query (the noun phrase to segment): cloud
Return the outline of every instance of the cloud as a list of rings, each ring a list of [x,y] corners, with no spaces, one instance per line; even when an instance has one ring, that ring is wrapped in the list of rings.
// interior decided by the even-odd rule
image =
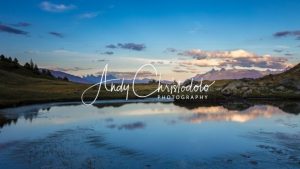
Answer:
[[[126,49],[137,51],[141,51],[145,49],[147,47],[143,44],[129,43],[119,43],[116,45],[112,44],[106,45],[106,48],[115,49],[117,48]]]
[[[147,64],[151,63],[149,64],[163,65],[170,66],[168,65],[173,65],[177,64],[176,60],[162,59],[145,58],[140,57],[123,57],[121,58],[127,61],[141,64]]]
[[[43,1],[45,2],[40,3],[40,8],[45,11],[52,12],[63,12],[77,8],[75,7],[77,6],[70,4],[71,5],[59,4],[55,4],[47,1]]]
[[[126,130],[130,130],[141,129],[145,128],[146,124],[145,126],[145,123],[141,122],[135,122],[126,124],[119,125],[113,124],[107,125],[107,128],[113,129],[116,128],[120,130],[124,129]]]
[[[0,24],[0,32],[4,32],[13,34],[24,35],[28,35],[28,32],[18,29],[14,28],[4,25]]]
[[[36,55],[40,54],[40,51],[39,50],[28,50],[23,52],[26,54]]]
[[[66,69],[64,70],[68,71],[74,71],[87,70],[92,69],[90,68],[82,68],[78,67],[75,67]]]
[[[178,51],[177,49],[173,48],[166,48],[165,51],[166,52],[174,53]]]
[[[251,57],[255,56],[255,54],[248,52],[244,50],[240,50],[226,51],[208,51],[197,49],[193,49],[191,50],[187,50],[183,52],[178,53],[178,55],[187,56],[192,56],[192,57],[197,59],[208,58],[234,58],[247,57]]]
[[[293,56],[293,54],[291,53],[286,53],[283,55],[288,56]]]
[[[274,49],[273,51],[277,53],[280,53],[284,51],[283,49]]]
[[[284,37],[285,36],[290,35],[291,32],[289,31],[283,31],[281,32],[277,32],[272,35],[275,37]]]
[[[141,122],[133,122],[135,123],[130,123],[121,125],[117,128],[119,129],[123,129],[130,130],[141,129],[145,128],[146,124],[145,126],[145,123]]]
[[[276,32],[272,35],[277,38],[286,37],[296,37],[296,40],[300,40],[300,30],[297,30],[293,31],[286,31]]]
[[[113,55],[115,53],[111,51],[107,51],[100,54],[109,55]]]
[[[63,38],[65,36],[61,33],[57,32],[49,32],[49,34],[60,38]]]
[[[238,58],[231,60],[226,60],[219,65],[225,67],[229,65],[235,67],[233,66],[248,67],[246,68],[253,67],[263,68],[278,69],[283,69],[289,66],[289,64],[287,64],[288,59],[283,57],[273,57],[269,55],[264,55],[266,56],[257,56],[250,58]]]
[[[122,48],[123,49],[128,49],[137,51],[141,51],[145,49],[147,47],[143,44],[129,43],[118,43],[118,47]]]
[[[108,73],[120,79],[124,78],[125,79],[133,79],[136,73],[135,71],[126,71],[128,72],[124,71],[111,71]],[[150,71],[140,71],[137,78],[139,79],[148,78],[152,78],[156,77],[155,73],[154,73]],[[98,72],[95,74],[97,74],[101,75],[102,73],[103,72]]]
[[[163,61],[151,61],[150,63],[154,65],[154,64],[159,65],[167,64]]]
[[[189,60],[183,61],[180,63],[187,65],[193,65],[201,67],[228,67],[226,66],[236,67],[236,66],[248,68],[253,67],[264,68],[279,69],[283,69],[289,66],[287,58],[281,57],[274,57],[270,55],[259,55],[244,50],[238,49],[240,50],[224,51],[206,51],[198,49],[191,49],[193,50],[188,50],[177,54],[179,55],[192,57],[195,60]]]
[[[176,73],[199,73],[199,67],[194,67],[193,65],[189,64],[185,64],[179,63],[179,65],[172,68],[174,69],[172,71]]]
[[[97,17],[99,14],[99,12],[86,12],[88,13],[83,13],[78,16],[79,19],[89,19]]]
[[[26,27],[31,26],[31,24],[27,22],[18,22],[20,23],[12,24],[11,23],[12,26],[19,27]]]
[[[98,59],[94,61],[101,62],[106,62],[110,60],[104,59]]]
[[[191,72],[187,70],[177,69],[173,69],[172,71],[176,73],[189,73]]]
[[[190,60],[179,62],[183,65],[193,66],[194,64],[194,66],[203,67],[211,67],[220,66],[220,65],[222,62],[218,60],[214,59],[203,59],[199,60]]]
[[[197,33],[203,30],[203,29],[202,25],[198,22],[195,22],[193,26],[188,32],[188,33],[193,34]]]
[[[168,65],[172,64],[173,61],[169,60],[165,59],[167,60],[157,59],[150,59],[149,62],[150,60],[150,64],[157,65]]]
[[[118,47],[117,46],[113,44],[108,44],[110,45],[106,45],[106,48],[114,49]]]
[[[57,71],[69,72],[70,71],[79,71],[86,70],[90,70],[93,68],[89,68],[75,67],[71,67],[65,68],[54,66],[47,66],[43,67],[45,68]]]

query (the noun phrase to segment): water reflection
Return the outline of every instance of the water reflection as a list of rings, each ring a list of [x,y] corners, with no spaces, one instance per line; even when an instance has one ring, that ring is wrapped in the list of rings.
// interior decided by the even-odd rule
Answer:
[[[112,129],[115,128],[119,129],[120,130],[124,129],[126,130],[130,130],[141,129],[145,128],[146,124],[143,122],[138,121],[138,122],[129,123],[120,125],[119,126],[115,124],[113,124],[107,125],[107,127]]]
[[[182,119],[190,122],[194,122],[215,121],[223,121],[244,122],[255,119],[259,117],[263,117],[268,118],[272,117],[272,115],[283,113],[285,113],[279,109],[279,108],[267,105],[258,105],[260,106],[255,105],[245,110],[240,111],[234,110],[229,110],[223,107],[224,106],[204,107],[200,107],[192,109],[190,110],[194,113],[193,114],[187,117],[182,117]]]
[[[156,102],[146,101],[141,102],[133,101],[129,103],[118,101],[116,102],[102,102],[90,107],[75,103],[43,104],[0,110],[0,166],[13,169],[22,168],[58,168],[163,168],[256,168],[277,168],[281,166],[288,168],[294,168],[298,165],[300,152],[299,148],[299,102],[257,102],[249,101],[235,102],[201,103]]]
[[[299,114],[300,112],[300,102],[298,101],[294,101],[270,100],[244,100],[240,101],[235,101],[207,102],[200,103],[188,102],[175,102],[174,104],[178,106],[184,107],[188,109],[192,109],[200,107],[204,107],[221,106],[228,110],[233,110],[242,111],[250,108],[256,105],[267,105],[279,108],[281,110],[286,113],[295,114]]]
[[[52,103],[54,104],[43,104],[30,106],[26,106],[15,108],[0,109],[0,128],[2,128],[7,125],[9,126],[10,125],[15,124],[17,123],[19,118],[23,118],[26,120],[31,121],[36,118],[41,111],[45,111],[49,112],[50,111],[52,106],[58,106],[75,105],[79,105],[79,103],[56,103],[58,104]]]
[[[183,114],[178,119],[194,123],[209,121],[221,121],[246,122],[260,117],[269,118],[276,114],[287,113],[296,114],[300,114],[300,103],[295,101],[249,101],[237,102],[225,102],[193,103],[163,102],[159,104],[173,104],[179,108],[183,108],[182,110]],[[45,104],[4,109],[0,110],[0,128],[17,123],[19,118],[23,118],[26,120],[31,121],[35,119],[40,112],[49,112],[53,106],[57,107],[62,106],[73,106],[80,105],[80,103],[54,103],[52,104]],[[138,109],[138,108],[127,110],[129,111],[124,110],[120,113],[123,115],[150,115],[167,113],[171,113],[177,108],[171,107],[153,107],[151,106],[147,109]],[[107,108],[119,108],[128,104],[136,105],[138,102],[128,102],[122,101],[112,102],[107,102],[99,103],[92,105],[95,107],[100,109]],[[137,123],[119,125],[111,124],[106,127],[110,128],[127,129],[144,128],[145,124],[142,122],[135,122]],[[143,101],[143,106],[152,105],[151,101]],[[172,124],[176,123],[175,119],[168,122]],[[113,121],[112,117],[105,120],[108,121]]]
[[[17,118],[13,119],[10,119],[4,116],[5,115],[0,115],[0,128],[2,128],[7,125],[8,125],[8,126],[12,124],[16,124],[18,119]]]

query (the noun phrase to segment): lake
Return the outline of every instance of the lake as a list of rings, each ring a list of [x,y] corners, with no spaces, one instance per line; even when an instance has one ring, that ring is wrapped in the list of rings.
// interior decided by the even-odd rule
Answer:
[[[274,169],[285,168],[300,168],[300,119],[299,112],[300,102],[257,102],[197,104],[193,103],[187,104],[168,101],[160,102],[148,98],[147,100],[136,100],[125,102],[120,100],[110,101],[100,101],[91,106],[86,106],[76,102],[43,104],[4,109],[0,110],[0,169],[62,169],[66,168],[85,169],[143,169],[160,168],[165,169],[222,168],[270,168]]]

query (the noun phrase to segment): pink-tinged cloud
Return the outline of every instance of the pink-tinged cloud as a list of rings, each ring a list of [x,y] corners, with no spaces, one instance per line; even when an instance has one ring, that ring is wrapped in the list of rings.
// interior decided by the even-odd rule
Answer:
[[[288,59],[284,57],[276,57],[269,55],[258,55],[254,53],[239,49],[240,50],[224,51],[208,51],[197,49],[193,49],[191,50],[187,50],[177,54],[179,55],[191,57],[193,58],[192,60],[182,61],[183,64],[193,65],[201,67],[228,67],[226,66],[236,67],[236,66],[248,68],[251,67],[265,68],[276,69],[282,69],[286,68],[291,65],[288,63]]]
[[[239,49],[240,50],[226,51],[208,51],[197,49],[193,49],[191,50],[187,50],[183,52],[177,54],[185,56],[191,56],[198,59],[205,58],[235,58],[248,57],[252,57],[256,56],[256,55],[247,51]]]

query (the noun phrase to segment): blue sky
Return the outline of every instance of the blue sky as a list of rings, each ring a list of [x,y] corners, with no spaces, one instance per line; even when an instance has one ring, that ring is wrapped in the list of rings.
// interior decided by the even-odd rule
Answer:
[[[170,1],[148,0],[143,1],[137,0],[109,0],[105,1],[93,0],[86,1],[82,0],[65,1],[59,0],[52,1],[30,0],[26,1],[2,0],[0,4],[0,53],[18,58],[22,62],[32,59],[43,67],[62,70],[80,75],[98,72],[107,62],[111,71],[132,73],[141,65],[145,63],[153,63],[165,76],[172,74],[172,78],[181,79],[209,70],[213,67],[218,68],[224,67],[229,68],[282,69],[300,62],[300,0],[277,0],[271,1],[265,0],[247,0],[243,1],[233,0],[202,0],[187,0],[183,1],[175,0]]]

